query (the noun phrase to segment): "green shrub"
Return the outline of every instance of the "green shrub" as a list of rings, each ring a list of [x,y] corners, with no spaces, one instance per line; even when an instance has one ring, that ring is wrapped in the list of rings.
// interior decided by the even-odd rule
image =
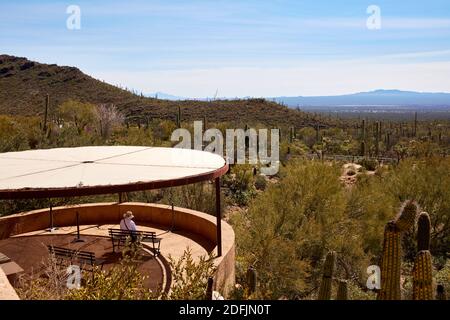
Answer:
[[[223,185],[229,189],[228,195],[237,205],[242,206],[246,206],[249,202],[255,195],[254,182],[253,171],[253,167],[249,165],[236,165],[232,167],[231,174],[224,176],[223,181]]]
[[[258,175],[255,180],[255,188],[258,190],[264,191],[265,190],[267,185],[267,181],[265,177],[261,175]]]
[[[348,273],[357,273],[366,262],[362,251],[361,232],[356,223],[352,223],[347,216],[345,190],[339,182],[340,167],[318,162],[292,162],[283,170],[280,183],[269,185],[265,192],[258,196],[249,208],[248,214],[234,216],[231,222],[236,232],[238,260],[246,266],[253,265],[257,271],[259,279],[259,295],[264,298],[277,299],[282,296],[291,297],[304,296],[317,285],[319,279],[323,254],[330,249],[336,250],[342,257],[342,263],[349,266]],[[349,233],[352,241],[349,241]]]
[[[365,168],[366,170],[371,171],[375,171],[378,166],[378,162],[376,160],[372,159],[365,158],[361,160],[357,163],[359,164]]]
[[[172,300],[204,300],[205,298],[208,279],[210,277],[214,274],[215,270],[214,261],[214,257],[211,253],[209,256],[201,256],[198,261],[195,261],[191,251],[188,247],[179,259],[174,259],[169,255],[169,263],[172,274],[172,284],[171,291],[167,297],[163,297]]]

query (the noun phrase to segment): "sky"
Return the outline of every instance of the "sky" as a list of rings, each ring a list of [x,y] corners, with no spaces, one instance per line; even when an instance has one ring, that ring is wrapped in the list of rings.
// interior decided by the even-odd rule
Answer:
[[[33,1],[29,0],[13,1],[0,0],[0,53],[26,57],[39,62],[75,66],[93,77],[145,93],[162,92],[189,98],[219,97],[259,97],[333,95],[383,89],[396,89],[427,92],[450,92],[450,1],[446,0],[348,0],[344,1],[326,0],[242,0],[189,0],[103,1],[81,0],[63,1],[49,0]],[[79,29],[72,11],[66,13],[70,5],[76,5],[80,10]],[[379,15],[373,10],[373,6],[379,9]]]

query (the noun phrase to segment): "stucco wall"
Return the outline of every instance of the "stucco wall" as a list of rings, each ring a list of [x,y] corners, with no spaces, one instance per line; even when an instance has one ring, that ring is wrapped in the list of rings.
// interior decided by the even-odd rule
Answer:
[[[53,208],[53,222],[55,227],[71,226],[76,225],[76,211],[80,215],[80,225],[86,225],[117,224],[125,211],[132,210],[138,225],[156,226],[166,228],[174,227],[175,229],[193,233],[203,237],[212,242],[216,243],[216,218],[204,213],[184,208],[174,207],[173,215],[170,206],[165,205],[138,203],[97,203]],[[235,237],[234,232],[230,225],[222,220],[222,256],[216,259],[215,289],[226,295],[235,283]],[[42,209],[13,215],[0,218],[0,239],[4,239],[14,235],[45,229],[49,227],[50,220],[49,209]]]

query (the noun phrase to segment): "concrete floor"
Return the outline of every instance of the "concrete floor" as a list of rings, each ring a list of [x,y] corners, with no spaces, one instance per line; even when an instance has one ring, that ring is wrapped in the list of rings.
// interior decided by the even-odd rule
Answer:
[[[33,272],[33,268],[38,268],[49,254],[45,246],[49,244],[63,247],[95,252],[96,258],[106,258],[105,270],[119,261],[120,253],[113,255],[111,242],[108,236],[108,228],[119,228],[119,225],[84,225],[80,227],[80,236],[86,242],[76,243],[71,242],[76,238],[77,231],[75,227],[62,227],[51,232],[43,230],[23,234],[0,241],[0,250],[15,261],[28,273]],[[182,256],[185,250],[189,248],[195,258],[206,255],[215,248],[215,244],[194,234],[180,233],[159,229],[155,227],[138,226],[138,230],[156,232],[158,238],[162,238],[161,245],[161,255],[155,259],[150,253],[151,244],[143,243],[146,259],[140,268],[141,273],[150,277],[146,286],[155,289],[160,285],[167,290],[170,283],[170,268],[168,262],[169,257],[176,259]]]

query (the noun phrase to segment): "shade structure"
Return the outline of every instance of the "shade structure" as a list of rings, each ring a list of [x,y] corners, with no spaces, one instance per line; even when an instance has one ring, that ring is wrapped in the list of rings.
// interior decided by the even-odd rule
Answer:
[[[189,149],[129,146],[102,146],[96,147],[61,148],[42,150],[33,150],[0,154],[0,199],[67,197],[126,192],[155,189],[189,184],[206,180],[213,180],[227,172],[228,166],[223,157],[212,153]]]

